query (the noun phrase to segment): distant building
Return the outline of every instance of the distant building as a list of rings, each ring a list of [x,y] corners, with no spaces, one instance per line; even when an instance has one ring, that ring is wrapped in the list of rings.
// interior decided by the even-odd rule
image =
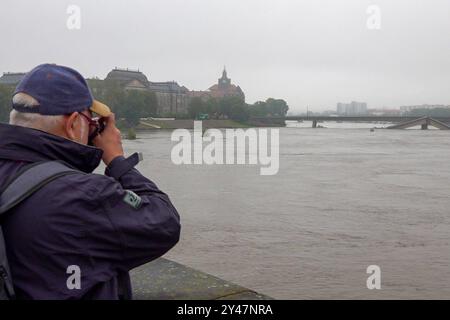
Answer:
[[[180,86],[175,80],[170,82],[150,82],[149,87],[151,91],[155,92],[157,98],[158,104],[158,114],[163,115],[172,114],[170,115],[179,114],[185,114],[188,112],[189,94],[189,90],[184,86]]]
[[[385,109],[368,109],[368,114],[374,116],[400,116],[401,114],[400,110],[398,109],[389,109],[383,108]]]
[[[148,86],[149,82],[147,78],[143,73],[138,70],[122,69],[116,68],[109,72],[105,80],[113,81],[117,81],[125,90],[148,90]]]
[[[425,104],[421,105],[405,106],[401,106],[400,108],[400,112],[402,113],[406,113],[417,109],[439,109],[437,108],[446,109],[450,109],[450,105],[432,105]]]
[[[321,114],[325,116],[334,116],[336,115],[336,111],[334,110],[324,110]]]
[[[15,86],[22,80],[26,73],[21,73],[15,72],[17,73],[9,72],[5,72],[0,78],[0,84],[5,85]]]
[[[147,90],[155,93],[157,100],[157,111],[158,115],[166,115],[187,114],[189,101],[192,97],[200,97],[206,100],[210,98],[237,97],[245,101],[245,97],[244,93],[240,87],[231,83],[231,79],[228,78],[226,69],[224,68],[221,78],[219,78],[217,84],[212,85],[207,91],[191,91],[184,86],[180,86],[177,82],[173,81],[161,82],[153,82],[148,80],[147,76],[138,70],[115,68],[107,74],[105,80],[117,81],[120,86],[126,90]],[[27,73],[13,73],[9,72],[3,74],[0,78],[0,84],[16,86]],[[100,81],[104,81],[97,78],[90,80]]]
[[[346,108],[347,104],[341,103],[337,103],[337,114],[340,115],[345,115],[347,111]]]
[[[235,85],[231,83],[231,79],[228,77],[225,67],[222,73],[222,77],[218,79],[218,83],[213,85],[206,91],[190,91],[190,97],[199,97],[206,100],[210,98],[237,97],[245,101],[245,95],[240,86]]]
[[[158,105],[157,108],[157,113],[160,115],[165,115],[186,114],[187,112],[189,96],[189,90],[185,87],[179,85],[176,81],[160,82],[150,82],[145,75],[138,70],[122,69],[116,68],[109,72],[105,80],[109,80],[118,81],[125,90],[147,90],[155,93]]]
[[[340,115],[345,115],[349,116],[358,115],[364,115],[368,113],[367,108],[367,103],[363,102],[359,102],[353,101],[350,103],[338,103],[337,106],[337,114]]]

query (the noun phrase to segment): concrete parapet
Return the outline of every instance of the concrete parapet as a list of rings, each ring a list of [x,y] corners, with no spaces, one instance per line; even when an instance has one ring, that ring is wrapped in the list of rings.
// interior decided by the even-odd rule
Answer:
[[[271,300],[272,298],[256,292],[252,290],[224,280],[206,273],[191,268],[170,260],[161,258],[132,270],[131,275],[133,290],[133,298],[137,300],[220,300],[224,299],[231,300]]]

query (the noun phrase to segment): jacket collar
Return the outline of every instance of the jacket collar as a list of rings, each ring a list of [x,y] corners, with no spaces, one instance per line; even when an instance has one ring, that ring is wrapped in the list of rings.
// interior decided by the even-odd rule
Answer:
[[[103,152],[101,149],[81,144],[62,137],[58,136],[39,130],[19,126],[0,123],[0,158],[18,161],[31,162],[61,160],[81,171],[91,173],[100,163]]]

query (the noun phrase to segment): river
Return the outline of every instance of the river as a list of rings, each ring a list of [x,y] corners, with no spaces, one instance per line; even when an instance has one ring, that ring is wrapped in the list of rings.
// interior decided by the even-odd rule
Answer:
[[[450,132],[435,130],[368,130],[375,124],[323,124],[327,129],[312,129],[307,122],[302,124],[290,123],[288,128],[280,128],[280,166],[278,174],[271,176],[261,176],[256,165],[174,165],[169,156],[174,143],[170,139],[171,131],[138,132],[138,140],[123,142],[127,153],[142,151],[145,159],[137,168],[154,182],[171,197],[182,218],[182,235],[179,243],[166,257],[279,299],[320,299],[379,298],[383,299],[450,298]],[[369,290],[366,285],[367,276],[366,270],[369,265],[378,265],[381,270],[381,290]]]

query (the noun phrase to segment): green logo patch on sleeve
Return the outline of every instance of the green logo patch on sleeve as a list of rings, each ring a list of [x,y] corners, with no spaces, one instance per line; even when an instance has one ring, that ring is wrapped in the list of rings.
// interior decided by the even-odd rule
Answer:
[[[137,195],[137,194],[130,190],[125,190],[126,193],[123,199],[123,201],[135,209],[139,209],[141,205],[142,200],[140,196]]]

